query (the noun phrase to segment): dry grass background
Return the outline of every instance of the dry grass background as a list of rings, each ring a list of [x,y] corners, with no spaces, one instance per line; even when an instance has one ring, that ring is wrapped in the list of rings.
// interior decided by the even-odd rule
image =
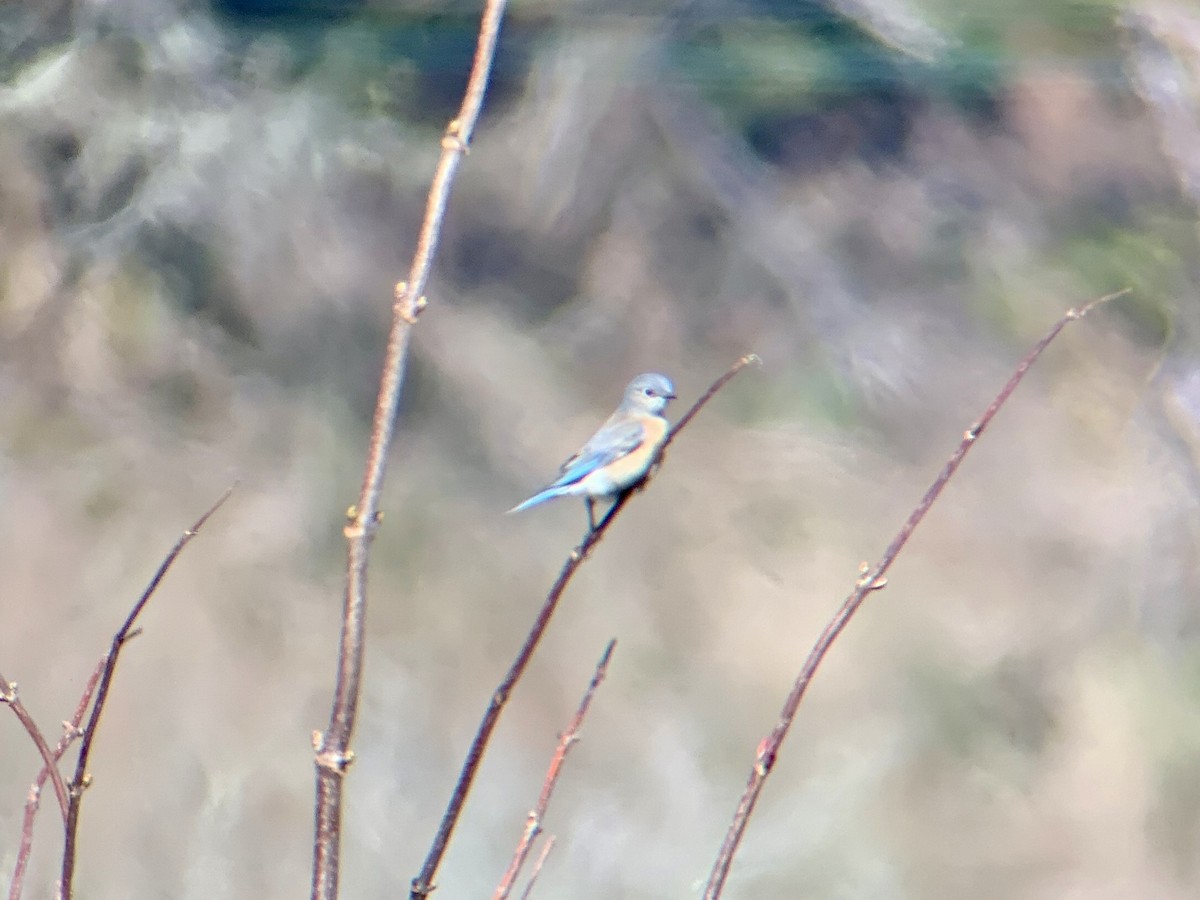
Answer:
[[[856,152],[859,119],[834,105],[813,122],[848,135],[843,150],[792,165],[763,162],[689,81],[664,64],[659,26],[616,17],[521,46],[527,70],[500,83],[455,192],[429,310],[419,326],[372,572],[366,683],[345,827],[344,897],[402,893],[418,867],[478,717],[585,518],[575,503],[508,519],[502,512],[538,486],[610,408],[630,374],[656,368],[674,376],[685,404],[743,351],[764,356],[698,419],[578,578],[502,722],[443,869],[438,897],[482,896],[502,874],[555,742],[609,636],[619,647],[545,824],[559,839],[539,887],[540,897],[663,897],[692,895],[706,876],[752,757],[808,647],[865,560],[876,556],[1027,345],[1068,305],[1131,283],[1135,297],[1070,329],[1028,379],[818,676],[735,866],[728,897],[1183,898],[1200,888],[1200,669],[1197,652],[1194,212],[1147,98],[1074,56],[1014,58],[986,119],[927,97],[904,105],[904,138],[884,160]],[[331,26],[307,70],[277,34],[248,38],[203,10],[126,3],[10,10],[4,34],[33,34],[13,51],[0,100],[0,665],[48,731],[68,713],[109,636],[176,535],[236,477],[239,491],[173,570],[122,663],[98,743],[82,817],[81,898],[296,897],[308,889],[313,781],[309,733],[326,722],[341,589],[341,515],[357,488],[391,285],[404,268],[442,123],[385,115],[345,58],[353,26]],[[0,727],[0,872],[9,873],[36,753],[13,720]],[[27,898],[50,898],[60,838],[51,806],[44,808]],[[518,7],[512,35],[530,18],[554,8]]]

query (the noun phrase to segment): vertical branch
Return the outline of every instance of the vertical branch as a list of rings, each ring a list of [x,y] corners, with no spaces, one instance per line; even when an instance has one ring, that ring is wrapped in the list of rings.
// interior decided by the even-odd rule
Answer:
[[[21,900],[24,878],[32,848],[35,821],[40,802],[41,791],[47,778],[57,771],[57,763],[74,740],[82,736],[81,724],[107,661],[107,655],[98,662],[86,684],[71,720],[63,723],[63,732],[52,754],[53,764],[43,766],[31,787],[26,802],[21,835],[9,891],[9,900]]]
[[[81,743],[74,776],[69,786],[69,803],[60,882],[60,898],[70,900],[75,862],[78,824],[82,794],[90,779],[87,770],[91,749],[112,681],[121,650],[126,642],[133,637],[135,623],[172,565],[182,551],[200,531],[207,521],[228,499],[234,490],[231,486],[178,540],[164,559],[140,597],[113,638],[106,657],[89,718],[81,736]]]
[[[607,674],[607,670],[616,641],[615,637],[609,641],[596,667],[591,680],[574,715],[560,738],[545,777],[542,788],[535,806],[528,816],[526,826],[515,850],[510,864],[493,896],[493,900],[507,900],[536,839],[542,833],[542,823],[567,755],[579,738],[578,734],[597,689]]]
[[[1067,324],[1081,318],[1096,307],[1130,292],[1123,290],[1068,310],[1019,362],[1012,375],[975,424],[964,433],[959,444],[917,506],[913,510],[874,568],[865,570],[852,593],[847,597],[819,636],[802,667],[784,704],[777,725],[759,744],[745,790],[730,824],[703,894],[704,900],[717,900],[721,895],[734,857],[761,792],[812,678],[831,646],[869,595],[885,586],[884,576],[978,439],[1036,361]]]
[[[379,520],[379,502],[401,389],[412,328],[426,304],[424,293],[437,247],[453,180],[462,159],[468,151],[486,91],[506,0],[486,0],[472,69],[459,115],[449,123],[441,143],[442,150],[429,192],[425,216],[407,281],[396,284],[391,325],[387,342],[361,489],[357,505],[351,509],[344,531],[347,542],[347,565],[335,690],[327,729],[313,734],[316,774],[316,786],[312,900],[331,900],[337,896],[343,777],[354,755],[348,750],[355,723],[361,681],[369,548]]]

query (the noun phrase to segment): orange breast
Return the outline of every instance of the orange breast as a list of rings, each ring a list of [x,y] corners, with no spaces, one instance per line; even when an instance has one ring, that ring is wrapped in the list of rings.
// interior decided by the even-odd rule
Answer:
[[[604,479],[595,479],[599,488],[602,481],[611,485],[606,492],[616,492],[630,486],[645,474],[666,437],[668,430],[668,424],[665,419],[655,416],[649,416],[639,420],[643,430],[643,439],[640,445],[627,455],[607,466],[602,470]]]

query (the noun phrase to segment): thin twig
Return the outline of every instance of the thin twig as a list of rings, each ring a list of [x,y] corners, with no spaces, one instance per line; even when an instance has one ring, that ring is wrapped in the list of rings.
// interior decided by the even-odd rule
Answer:
[[[746,788],[726,834],[703,894],[704,900],[716,900],[720,897],[734,857],[765,782],[775,762],[779,749],[791,726],[800,703],[817,669],[831,646],[869,595],[885,586],[885,575],[915,530],[961,464],[966,455],[1022,380],[1029,369],[1067,324],[1081,318],[1098,306],[1129,293],[1128,288],[1068,310],[1019,362],[1012,375],[975,424],[964,433],[960,443],[873,569],[865,568],[853,591],[845,600],[819,636],[801,669],[783,706],[778,723],[758,745]]]
[[[19,697],[18,686],[16,682],[10,682],[0,672],[0,705],[6,705],[10,707],[29,735],[36,747],[50,776],[60,808],[61,813],[65,826],[69,805],[67,788],[55,763],[55,758],[43,734]]]
[[[30,788],[25,807],[21,837],[9,891],[9,900],[21,900],[24,878],[32,848],[36,816],[39,808],[42,789],[47,778],[57,771],[57,764],[71,744],[82,735],[81,724],[105,666],[107,654],[97,664],[86,684],[71,720],[63,723],[63,732],[53,752],[53,765],[44,765]]]
[[[605,536],[610,526],[632,496],[645,487],[649,479],[645,479],[620,495],[595,528],[587,533],[580,545],[573,549],[552,586],[523,644],[509,669],[493,694],[468,751],[454,789],[420,873],[411,882],[410,900],[424,900],[434,889],[434,878],[466,800],[491,735],[512,691],[524,672],[550,621],[568,584],[578,568]],[[750,355],[739,360],[712,385],[672,429],[659,454],[660,461],[666,448],[680,431],[711,398],[734,376],[758,357]]]
[[[554,835],[549,835],[540,852],[530,876],[530,878],[521,896],[521,900],[529,900],[532,894],[532,891],[543,868],[547,858],[554,846],[556,839]]]
[[[71,899],[80,808],[83,791],[90,780],[87,770],[91,749],[116,668],[121,649],[135,633],[134,624],[181,552],[200,531],[209,519],[228,499],[235,488],[231,485],[221,496],[178,540],[163,560],[147,586],[114,636],[107,655],[87,724],[83,730],[75,772],[69,787],[69,805],[64,846],[59,896],[67,900]]]
[[[609,662],[616,643],[615,637],[609,641],[595,669],[594,673],[577,709],[567,728],[560,736],[558,744],[547,771],[542,788],[535,806],[527,818],[527,822],[509,865],[493,896],[493,900],[505,900],[509,896],[536,838],[542,831],[542,822],[568,753],[578,740],[578,733],[590,707],[594,694],[606,675]]]
[[[757,354],[751,353],[744,356],[711,385],[708,389],[678,421],[671,429],[670,434],[662,449],[665,450],[677,433],[687,426],[699,411],[734,377],[744,368],[752,364],[761,365],[761,360]]]
[[[396,284],[392,318],[381,375],[363,479],[357,505],[351,509],[344,531],[347,542],[347,563],[335,691],[327,729],[313,734],[316,775],[316,790],[312,890],[312,900],[334,900],[338,893],[342,791],[345,771],[354,758],[349,748],[356,718],[362,670],[366,605],[366,580],[370,545],[380,519],[379,503],[413,327],[426,304],[424,292],[431,270],[455,174],[471,143],[486,91],[506,0],[486,0],[471,73],[458,116],[448,124],[441,143],[442,151],[429,191],[425,216],[407,281]]]

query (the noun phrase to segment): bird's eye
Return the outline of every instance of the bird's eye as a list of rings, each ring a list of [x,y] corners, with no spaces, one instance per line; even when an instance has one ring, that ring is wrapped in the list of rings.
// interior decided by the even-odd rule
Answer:
[[[653,397],[657,395],[653,388],[648,387],[644,389],[644,394],[649,397]]]

